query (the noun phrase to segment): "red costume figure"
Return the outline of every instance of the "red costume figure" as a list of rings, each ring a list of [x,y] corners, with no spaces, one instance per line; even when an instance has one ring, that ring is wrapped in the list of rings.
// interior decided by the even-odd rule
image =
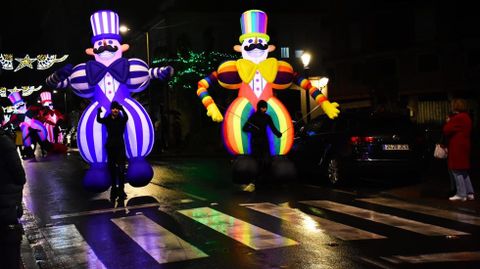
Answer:
[[[64,116],[61,112],[54,108],[50,92],[42,92],[40,95],[41,99],[41,103],[43,107],[40,112],[39,118],[43,123],[46,128],[47,132],[47,140],[52,143],[62,143],[63,139],[62,135],[59,131],[59,123],[64,120]]]

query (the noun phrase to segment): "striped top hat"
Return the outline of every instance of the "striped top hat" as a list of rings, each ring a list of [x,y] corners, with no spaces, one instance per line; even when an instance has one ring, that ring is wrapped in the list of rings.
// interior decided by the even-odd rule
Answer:
[[[92,44],[99,40],[106,39],[115,39],[121,42],[121,37],[119,33],[119,19],[118,14],[112,11],[108,10],[100,10],[91,15],[90,20],[93,33],[93,37],[91,39]]]
[[[12,93],[8,95],[8,97],[14,107],[15,106],[21,104],[25,103],[24,102],[19,92],[12,92]]]
[[[249,10],[244,12],[241,16],[240,21],[241,26],[242,34],[239,39],[240,43],[242,43],[244,39],[251,37],[259,37],[263,38],[268,42],[270,37],[266,34],[267,30],[267,21],[268,19],[266,13],[260,10]]]
[[[52,102],[51,97],[51,93],[46,91],[41,93],[40,92],[40,96],[42,105],[47,105]],[[46,103],[48,104],[45,104]]]

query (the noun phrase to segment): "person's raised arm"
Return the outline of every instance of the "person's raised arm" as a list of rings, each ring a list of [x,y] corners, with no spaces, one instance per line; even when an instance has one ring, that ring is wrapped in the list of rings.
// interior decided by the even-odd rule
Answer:
[[[120,106],[120,109],[122,112],[125,123],[126,122],[128,121],[128,116],[123,106]]]
[[[96,118],[97,122],[102,123],[100,124],[104,124],[105,122],[105,118],[102,118],[101,115],[102,110],[100,106],[97,110],[97,114]]]

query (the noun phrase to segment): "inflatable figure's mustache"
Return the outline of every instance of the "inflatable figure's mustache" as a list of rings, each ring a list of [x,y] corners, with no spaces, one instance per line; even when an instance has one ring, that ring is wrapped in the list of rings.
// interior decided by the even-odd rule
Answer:
[[[250,51],[254,49],[257,49],[264,50],[268,49],[268,44],[263,45],[260,43],[256,43],[258,44],[253,43],[253,44],[248,45],[250,46],[245,46],[244,49],[246,51]]]
[[[115,52],[119,49],[118,48],[117,46],[105,45],[106,46],[101,46],[97,48],[94,48],[93,51],[95,54],[99,54],[105,51],[114,52]]]

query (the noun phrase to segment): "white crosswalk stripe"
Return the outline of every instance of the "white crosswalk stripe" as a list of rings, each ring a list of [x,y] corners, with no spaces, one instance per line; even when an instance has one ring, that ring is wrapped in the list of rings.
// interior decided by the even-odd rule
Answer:
[[[302,227],[307,227],[311,230],[315,230],[329,234],[343,240],[357,240],[378,239],[387,238],[384,236],[380,235],[346,225],[315,216],[304,213],[297,209],[287,207],[283,207],[270,203],[253,203],[251,204],[241,204],[241,205],[256,211],[258,211],[277,218],[290,222]]]
[[[218,211],[208,207],[202,207],[191,209],[177,211],[180,213],[194,220],[207,226],[212,229],[225,235],[235,240],[256,250],[268,249],[295,245],[299,243],[293,240],[268,231],[264,229]]]
[[[475,216],[453,211],[442,209],[421,205],[410,203],[403,201],[387,198],[362,198],[357,200],[380,205],[405,210],[443,218],[465,223],[480,226],[480,217]]]
[[[195,259],[209,256],[205,253],[172,233],[145,216],[143,215],[137,215],[112,219],[110,220],[114,223],[134,241],[160,264]]]
[[[49,243],[55,255],[55,259],[61,261],[63,268],[67,269],[72,268],[81,268],[102,269],[106,268],[93,251],[75,227],[75,225],[64,225],[44,228],[43,233],[46,239]]]
[[[309,201],[301,201],[300,203],[332,211],[357,217],[371,221],[388,225],[398,228],[421,234],[429,236],[446,236],[467,235],[468,233],[421,222],[408,219],[392,215],[361,208],[326,200],[313,200]]]
[[[480,261],[480,251],[467,251],[463,252],[448,252],[427,254],[406,256],[408,255],[397,255],[386,257],[381,257],[382,259],[390,262],[395,264],[406,263],[411,264],[434,263],[446,262],[475,261]]]

